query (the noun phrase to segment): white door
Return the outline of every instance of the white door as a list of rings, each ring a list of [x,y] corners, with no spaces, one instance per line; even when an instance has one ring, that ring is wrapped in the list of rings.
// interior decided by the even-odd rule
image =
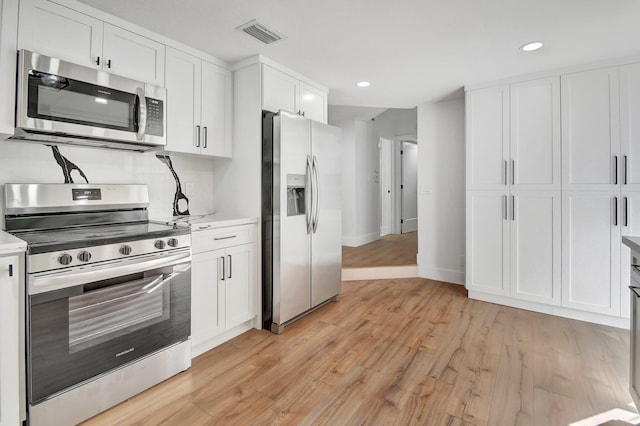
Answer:
[[[417,230],[417,144],[408,142],[402,142],[402,172],[401,195],[401,232],[404,233],[412,232]]]
[[[511,255],[510,270],[511,296],[523,299],[547,304],[560,305],[561,301],[561,202],[560,191],[514,191],[511,196],[510,205],[510,251]]]
[[[18,367],[20,361],[19,352],[19,296],[19,267],[18,256],[0,257],[0,325],[0,373],[0,426],[11,426],[20,424],[20,383]]]
[[[25,49],[42,54],[88,67],[101,68],[102,63],[103,29],[103,22],[84,14],[80,13],[46,0],[21,0],[18,39],[18,49]]]
[[[224,157],[232,157],[232,89],[231,72],[202,60],[201,111],[202,139],[201,144],[203,154]]]
[[[640,63],[620,67],[620,125],[622,163],[622,176],[623,190],[640,190],[640,118],[640,75]]]
[[[508,186],[509,138],[509,86],[500,86],[491,88],[468,91],[466,95],[466,146],[467,166],[466,170],[467,182],[467,189],[505,190]]]
[[[323,123],[327,123],[326,110],[327,112],[327,93],[301,82],[299,84],[298,108],[304,115],[304,117]]]
[[[511,161],[509,173],[509,179],[513,189],[524,190],[536,189],[547,190],[560,189],[561,167],[560,122],[560,82],[559,77],[548,78],[524,82],[511,85],[510,92],[511,117],[510,124],[510,153]]]
[[[563,170],[562,184],[565,189],[594,189],[603,190],[614,189],[620,180],[622,167],[620,157],[618,67],[614,67],[563,75],[561,79],[562,145]]]
[[[466,288],[470,291],[476,291],[501,295],[509,295],[509,233],[510,223],[508,217],[509,200],[507,194],[501,191],[467,191],[467,206],[466,229],[467,234],[466,257],[467,262],[466,273]]]
[[[165,82],[164,78],[165,64],[165,46],[155,41],[115,26],[105,23],[104,28],[103,51],[103,69],[127,77],[163,87]]]
[[[167,102],[167,141],[166,150],[172,151],[196,154],[200,154],[201,136],[202,130],[200,125],[201,107],[200,102],[201,60],[178,50],[167,47],[166,52],[166,76]]]
[[[292,113],[297,114],[299,108],[297,107],[298,99],[298,80],[280,71],[263,64],[262,67],[262,108],[267,111],[276,112],[283,110]]]
[[[254,244],[246,244],[238,246],[232,247],[226,250],[225,287],[225,305],[226,329],[230,329],[247,321],[254,318],[256,314],[256,256]]]
[[[562,191],[562,306],[609,315],[620,315],[620,243],[621,221],[620,194],[616,191]]]
[[[222,263],[225,259],[225,250],[216,250],[192,255],[192,267],[191,274],[192,278],[191,291],[191,330],[192,346],[196,347],[224,331],[225,327],[224,309],[221,305],[224,300],[224,289],[220,284],[222,277]]]
[[[622,192],[620,208],[621,234],[623,236],[637,236],[640,232],[640,192]],[[628,286],[631,285],[630,280],[630,274],[631,254],[628,246],[621,244],[621,286],[620,290],[621,298],[621,317],[630,318],[630,292]]]
[[[393,154],[393,141],[385,138],[380,138],[380,143],[379,147],[380,159],[380,236],[384,236],[393,232],[392,214],[393,204],[393,168],[392,164]]]

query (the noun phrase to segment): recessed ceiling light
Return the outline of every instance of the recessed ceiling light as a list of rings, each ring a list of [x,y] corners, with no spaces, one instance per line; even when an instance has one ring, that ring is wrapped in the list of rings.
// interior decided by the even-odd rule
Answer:
[[[534,51],[540,49],[543,45],[543,43],[541,42],[530,42],[532,43],[528,43],[522,46],[521,47],[520,49],[526,52],[529,52]]]
[[[370,86],[370,82],[366,81],[361,81],[357,83],[357,86],[360,87],[366,87]]]

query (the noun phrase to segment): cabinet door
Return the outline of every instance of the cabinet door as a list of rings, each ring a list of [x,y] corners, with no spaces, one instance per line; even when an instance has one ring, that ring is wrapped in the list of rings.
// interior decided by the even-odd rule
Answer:
[[[562,140],[563,158],[562,176],[563,189],[614,189],[620,180],[621,170],[620,162],[618,68],[615,67],[563,75],[561,82]]]
[[[535,80],[511,85],[510,94],[511,117],[510,122],[511,135],[510,140],[510,150],[511,164],[510,177],[512,188],[520,190],[537,189],[547,190],[560,189],[561,168],[560,121],[560,85],[559,76],[545,79]]]
[[[166,71],[167,107],[167,141],[166,150],[186,153],[199,154],[201,142],[200,112],[200,100],[201,60],[178,50],[166,47]]]
[[[254,243],[227,248],[226,253],[226,258],[227,264],[225,281],[226,329],[230,329],[244,322],[254,318],[256,314],[257,269],[256,260],[256,251]]]
[[[164,86],[165,45],[118,27],[105,23],[104,27],[103,54],[103,69],[116,74],[160,86]]]
[[[201,108],[202,142],[201,154],[226,157],[232,157],[232,79],[231,72],[215,65],[202,61]]]
[[[508,213],[509,201],[505,192],[495,191],[487,192],[467,192],[467,216],[466,220],[467,238],[467,253],[466,286],[468,290],[503,295],[509,295],[508,281],[509,277],[509,226]]]
[[[620,205],[621,211],[620,215],[622,236],[637,236],[640,232],[640,192],[623,192]],[[630,284],[630,264],[631,252],[628,246],[621,244],[621,286],[620,290],[621,298],[621,317],[630,318],[630,292],[628,288]]]
[[[511,296],[527,300],[557,305],[561,304],[561,202],[560,191],[518,191],[511,194],[511,213],[510,247],[511,261],[510,267],[511,275]]]
[[[267,65],[262,65],[262,109],[274,112],[281,110],[293,113],[297,113],[299,109],[297,106],[298,94],[298,80],[290,76]]]
[[[20,0],[20,15],[18,39],[18,48],[29,50],[49,56],[89,67],[99,68],[97,61],[102,54],[103,22],[99,20],[46,0]]]
[[[225,250],[217,250],[202,253],[194,254],[192,258],[192,266],[191,315],[191,330],[192,346],[196,346],[221,333],[225,330],[224,307],[224,288],[220,284],[222,276],[222,264],[225,258]]]
[[[640,190],[640,63],[623,66],[620,69],[620,123],[621,127],[620,131],[621,139],[622,169],[622,181],[624,190]]]
[[[614,191],[562,191],[562,286],[563,290],[562,306],[605,314],[620,315],[620,230],[621,226],[619,193]]]
[[[327,123],[327,93],[304,83],[300,82],[299,87],[299,101],[298,108],[304,113],[304,117],[318,122]]]
[[[16,75],[18,8],[18,4],[14,1],[0,0],[0,46],[3,46],[0,50],[0,141],[6,137],[14,134],[15,126],[15,113]]]
[[[467,163],[467,189],[504,189],[508,187],[509,134],[509,93],[507,85],[492,88],[469,91],[466,95],[466,141]]]
[[[0,325],[0,382],[0,426],[11,426],[20,424],[20,403],[19,354],[19,312],[18,308],[19,304],[18,291],[19,287],[18,274],[18,256],[0,257]]]

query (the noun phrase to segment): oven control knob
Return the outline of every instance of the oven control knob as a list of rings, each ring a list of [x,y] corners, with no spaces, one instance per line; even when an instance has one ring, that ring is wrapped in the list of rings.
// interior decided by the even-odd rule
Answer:
[[[119,250],[120,254],[125,255],[130,255],[132,251],[132,250],[131,246],[127,245],[122,245]]]
[[[162,240],[156,240],[154,246],[158,249],[164,249],[165,247],[165,242]]]
[[[170,247],[174,247],[174,248],[178,246],[179,245],[179,241],[175,238],[170,238],[167,243]]]
[[[78,260],[82,261],[83,262],[88,262],[91,258],[91,253],[87,251],[80,251],[82,252],[78,253]]]
[[[71,255],[67,254],[63,254],[58,257],[58,262],[63,265],[67,265],[71,263],[73,259]]]

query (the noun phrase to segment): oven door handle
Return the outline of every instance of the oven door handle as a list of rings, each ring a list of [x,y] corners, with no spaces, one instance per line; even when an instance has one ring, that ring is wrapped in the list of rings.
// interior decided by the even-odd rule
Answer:
[[[156,255],[148,256],[148,260],[143,261],[139,258],[129,258],[118,263],[109,263],[94,267],[88,270],[79,271],[75,270],[69,270],[51,273],[35,274],[27,278],[29,283],[28,288],[28,293],[32,295],[102,280],[113,278],[120,276],[146,271],[162,267],[168,267],[191,262],[191,255],[190,250],[171,255],[160,256]]]

